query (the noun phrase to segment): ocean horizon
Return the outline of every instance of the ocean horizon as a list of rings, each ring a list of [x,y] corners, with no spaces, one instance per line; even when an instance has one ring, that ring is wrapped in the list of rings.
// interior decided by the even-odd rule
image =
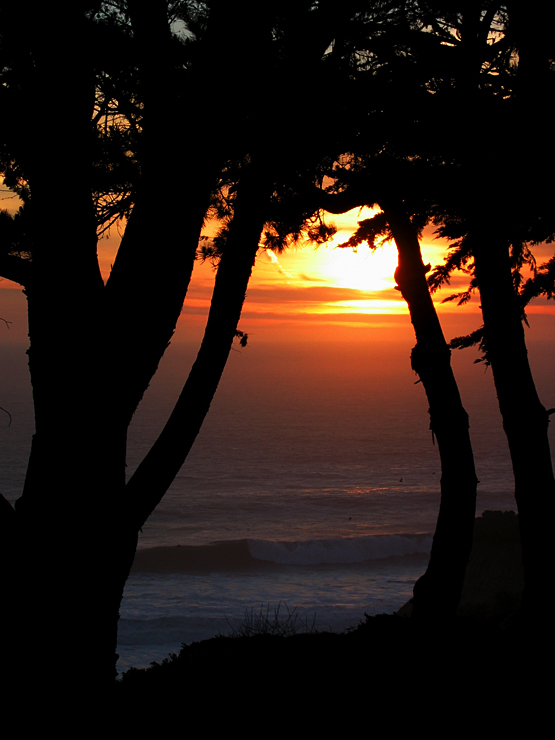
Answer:
[[[185,643],[231,632],[249,613],[294,611],[300,620],[319,629],[341,631],[357,625],[368,614],[396,611],[410,598],[415,580],[424,572],[439,505],[440,470],[438,451],[431,436],[425,395],[410,368],[408,349],[392,342],[373,347],[360,344],[254,344],[232,354],[208,416],[186,463],[140,535],[137,562],[124,592],[119,633],[120,671],[162,660]],[[469,353],[453,353],[453,362],[464,405],[469,413],[479,484],[477,516],[485,510],[514,510],[512,470],[491,376]],[[1,428],[3,494],[13,501],[21,491],[33,425],[31,398],[24,356],[13,347],[1,349],[12,394],[0,404],[11,412],[12,423]],[[194,345],[175,344],[134,418],[129,434],[128,469],[129,476],[160,431],[194,356]],[[541,399],[548,405],[552,386],[550,373],[540,368],[536,380]],[[532,359],[547,351],[531,344]],[[152,565],[156,551],[166,565]]]

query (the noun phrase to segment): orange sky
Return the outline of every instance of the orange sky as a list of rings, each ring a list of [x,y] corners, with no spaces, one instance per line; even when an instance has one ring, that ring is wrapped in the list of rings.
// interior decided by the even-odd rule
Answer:
[[[395,287],[393,276],[397,263],[396,246],[390,241],[374,252],[364,245],[356,253],[349,249],[338,249],[337,245],[346,241],[356,228],[358,220],[369,217],[371,210],[356,209],[342,216],[329,216],[328,221],[336,224],[338,232],[330,244],[315,248],[311,245],[289,250],[279,256],[265,250],[259,253],[249,287],[240,325],[244,331],[256,333],[257,339],[338,339],[368,339],[368,330],[393,331],[401,327],[410,329],[410,321],[406,304]],[[454,302],[441,304],[444,297],[467,288],[468,276],[461,273],[454,275],[450,285],[438,292],[434,298],[448,337],[475,329],[480,325],[481,313],[477,295],[469,304],[460,307]],[[211,265],[198,263],[195,269],[193,280],[180,322],[180,330],[187,332],[185,325],[193,326],[204,316],[208,308],[214,273]],[[425,230],[421,245],[424,263],[441,264],[446,253],[446,243],[434,238],[432,228]],[[555,306],[552,301],[538,300],[529,312],[555,314]],[[538,264],[552,256],[552,247],[547,245],[536,249]]]
[[[394,285],[393,275],[397,262],[395,243],[386,243],[373,253],[366,246],[360,247],[356,253],[349,249],[338,249],[337,245],[347,240],[357,226],[357,221],[369,217],[370,209],[355,209],[341,216],[329,216],[328,221],[336,224],[338,231],[331,243],[315,249],[312,245],[291,249],[280,255],[260,250],[249,286],[240,327],[258,341],[367,340],[369,331],[383,339],[394,339],[400,329],[407,337],[411,331],[407,307]],[[175,338],[179,340],[200,340],[209,305],[215,272],[210,264],[197,263]],[[466,275],[460,274],[453,277],[451,284],[434,296],[447,338],[470,331],[480,325],[480,310],[477,296],[467,305],[459,307],[454,303],[440,304],[443,298],[466,287],[468,280]],[[21,338],[24,327],[24,299],[18,286],[4,280],[0,285],[0,317],[13,320],[15,311],[17,328],[13,324],[10,339]],[[425,263],[436,265],[442,262],[446,251],[445,243],[434,238],[432,228],[424,232],[421,246]],[[102,272],[107,277],[119,240],[118,229],[114,228],[110,236],[99,241],[99,256]],[[555,314],[555,302],[539,299],[529,309],[529,314]],[[543,245],[535,250],[538,264],[546,260],[554,253],[551,245]],[[0,202],[0,207],[11,209],[18,206],[13,200]],[[18,297],[11,295],[6,294],[8,289],[16,289]]]

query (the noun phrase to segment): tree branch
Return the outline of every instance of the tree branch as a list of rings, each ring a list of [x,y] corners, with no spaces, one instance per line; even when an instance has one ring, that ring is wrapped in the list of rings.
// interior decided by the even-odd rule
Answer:
[[[32,274],[32,261],[11,255],[4,254],[0,256],[0,275],[25,287],[30,283]]]
[[[345,192],[331,194],[317,188],[314,189],[313,196],[319,207],[330,213],[337,214],[341,214],[358,207],[374,205],[378,197],[372,193],[370,189],[363,186],[350,186]]]
[[[138,531],[165,494],[184,462],[197,436],[212,401],[226,364],[237,327],[264,223],[269,190],[261,181],[251,177],[242,192],[238,191],[234,215],[219,266],[204,337],[195,362],[166,426],[126,486],[127,506],[131,513],[132,526]]]

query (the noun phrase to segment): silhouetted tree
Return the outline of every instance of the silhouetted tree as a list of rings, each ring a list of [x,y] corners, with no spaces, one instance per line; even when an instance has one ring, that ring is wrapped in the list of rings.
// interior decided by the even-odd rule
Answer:
[[[423,263],[418,236],[419,229],[412,221],[401,198],[392,194],[391,184],[395,177],[382,178],[379,157],[362,165],[362,179],[358,178],[356,184],[336,194],[322,192],[314,197],[321,207],[332,213],[342,213],[356,206],[381,206],[381,213],[359,223],[359,228],[342,247],[355,247],[365,241],[374,248],[380,237],[394,238],[400,259],[395,274],[397,286],[407,303],[417,342],[411,353],[411,365],[423,384],[429,403],[430,429],[437,440],[441,463],[441,502],[429,565],[424,576],[418,580],[414,590],[413,617],[421,619],[439,619],[453,616],[459,603],[472,542],[476,503],[477,480],[470,437],[468,416],[463,406],[450,362],[450,350],[444,337],[426,280],[430,266]]]
[[[358,229],[345,246],[357,245],[363,241],[374,247],[378,236],[392,237],[397,245],[399,262],[395,275],[397,286],[407,303],[417,342],[411,353],[411,365],[423,385],[429,404],[430,428],[437,441],[441,464],[441,499],[430,559],[426,572],[415,584],[413,600],[413,617],[420,619],[439,619],[453,616],[460,600],[468,561],[471,551],[476,504],[477,480],[469,431],[469,418],[462,404],[450,359],[451,353],[443,333],[426,280],[430,265],[423,265],[417,229],[402,204],[385,195],[378,200],[382,213],[367,221],[361,222]]]
[[[360,24],[353,31],[351,90],[358,104],[343,112],[346,168],[330,167],[327,175],[340,178],[333,209],[383,202],[382,222],[396,238],[404,235],[406,245],[412,240],[406,210],[422,223],[433,218],[441,235],[451,239],[456,247],[443,267],[436,268],[429,281],[436,288],[459,265],[474,269],[470,290],[479,288],[484,318],[483,339],[492,368],[515,473],[517,503],[521,521],[527,579],[526,602],[537,607],[541,601],[552,558],[547,527],[553,507],[553,475],[547,435],[548,413],[538,399],[528,362],[522,324],[524,295],[517,294],[521,266],[534,261],[529,246],[552,237],[555,231],[548,191],[539,170],[551,161],[547,123],[529,115],[553,87],[553,44],[547,31],[537,34],[537,14],[523,3],[463,2],[396,2],[379,34],[371,24]],[[475,472],[467,453],[442,457],[455,475],[460,461],[465,460],[468,505],[460,505],[467,524],[452,518],[453,532],[468,533],[460,539],[462,564],[471,538],[470,514],[475,502]],[[440,549],[435,546],[430,567],[415,589],[415,606],[432,583],[433,562]],[[418,333],[415,295],[399,285],[405,297],[412,299],[411,317]],[[436,333],[438,356],[449,351],[441,334]],[[452,433],[466,425],[462,413],[453,419]],[[541,277],[528,286],[528,296],[542,287]],[[414,281],[422,269],[414,247]],[[361,224],[357,239],[377,227]],[[471,295],[467,290],[456,297],[464,303]],[[418,351],[414,363],[424,369]],[[428,390],[432,391],[432,375],[428,375]],[[479,183],[496,183],[485,190]],[[542,281],[550,280],[547,266]],[[375,4],[369,3],[369,20]],[[462,447],[470,452],[470,441]]]
[[[485,326],[468,339],[456,340],[453,346],[465,346],[474,339],[482,341],[491,365],[514,470],[526,574],[525,611],[541,610],[544,584],[548,580],[552,559],[547,522],[552,518],[555,489],[547,432],[549,414],[538,399],[529,365],[522,323],[524,296],[519,296],[520,270],[526,263],[534,268],[532,245],[552,238],[555,231],[548,191],[544,186],[541,171],[550,168],[552,159],[547,123],[540,117],[530,115],[553,90],[553,43],[548,32],[551,10],[545,15],[546,25],[538,28],[539,7],[518,2],[418,2],[414,3],[413,28],[406,34],[403,55],[428,77],[424,87],[430,94],[429,104],[413,116],[428,123],[429,134],[412,153],[412,161],[424,175],[417,187],[421,200],[419,208],[434,220],[439,234],[451,240],[454,248],[445,264],[430,275],[430,286],[437,287],[460,265],[473,272],[469,289],[453,297],[464,303],[475,288],[479,290]]]
[[[131,0],[124,2],[62,2],[26,17],[21,6],[2,7],[0,18],[1,95],[6,108],[19,113],[2,121],[0,159],[6,182],[24,201],[18,216],[0,218],[0,274],[21,284],[27,293],[30,343],[29,356],[36,426],[23,493],[13,507],[0,497],[4,589],[3,634],[13,634],[13,641],[3,640],[4,664],[29,688],[27,668],[32,658],[38,679],[54,691],[68,688],[68,665],[87,664],[82,692],[109,685],[115,675],[118,609],[136,548],[138,532],[167,489],[192,446],[216,390],[232,344],[260,239],[273,239],[272,223],[286,206],[288,186],[317,150],[310,120],[301,125],[283,112],[301,105],[309,88],[321,95],[332,41],[354,3],[271,1],[253,15],[248,2],[163,2],[152,4]],[[218,266],[205,334],[196,361],[166,427],[129,482],[125,480],[126,430],[173,334],[190,279],[204,221],[215,214],[223,226],[208,251]],[[96,252],[98,235],[123,216],[125,231],[106,284],[100,273]],[[231,84],[219,87],[217,108],[207,113],[203,102],[224,68]],[[261,118],[269,92],[282,103],[271,117]],[[163,212],[152,206],[153,193],[164,191]],[[57,221],[69,235],[60,249]],[[50,607],[37,620],[34,603]],[[33,635],[33,648],[25,649],[27,635]],[[63,201],[54,211],[53,192]]]
[[[541,172],[552,163],[550,136],[546,122],[530,114],[544,97],[550,97],[555,81],[551,65],[555,56],[552,40],[547,30],[552,11],[547,11],[546,26],[538,27],[539,9],[519,1],[505,3],[461,4],[455,14],[439,16],[449,27],[460,62],[450,79],[438,75],[439,96],[447,100],[458,94],[464,107],[465,135],[453,140],[443,151],[456,165],[449,189],[434,195],[436,224],[440,225],[440,233],[452,239],[455,250],[444,268],[430,277],[436,286],[456,263],[469,263],[474,274],[471,287],[479,290],[484,323],[482,337],[493,376],[513,465],[525,569],[524,614],[542,614],[545,587],[552,565],[549,531],[555,500],[555,484],[547,432],[549,417],[537,394],[528,359],[523,326],[523,306],[518,290],[521,267],[527,262],[534,265],[530,245],[552,238],[555,231],[548,191],[544,188]],[[496,185],[486,191],[475,186],[488,173],[494,173]],[[485,136],[482,128],[471,122],[486,121],[493,136]]]
[[[85,675],[92,686],[100,687],[114,677],[118,608],[137,542],[136,505],[126,494],[125,468],[127,427],[173,334],[194,264],[200,231],[228,151],[225,142],[211,146],[217,126],[185,113],[191,103],[198,105],[204,71],[170,30],[169,4],[142,5],[110,4],[63,2],[25,18],[23,8],[2,8],[3,97],[7,107],[19,113],[3,121],[2,154],[5,179],[25,201],[19,220],[25,224],[25,252],[10,243],[0,259],[2,274],[23,284],[27,296],[30,340],[29,361],[35,412],[35,431],[23,493],[13,509],[3,505],[5,563],[9,563],[5,594],[4,630],[15,636],[12,642],[2,641],[9,665],[23,668],[21,679],[27,685],[30,659],[37,665],[38,681],[58,690],[68,687],[68,664],[86,663]],[[119,214],[129,218],[108,282],[103,283],[97,260],[97,230]],[[164,218],[152,204],[152,193],[164,187]],[[147,26],[152,59],[145,64]],[[237,327],[222,339],[228,350]],[[214,64],[220,49],[204,52]],[[37,620],[35,604],[43,605],[44,612]],[[60,248],[59,228],[68,234]],[[56,210],[53,193],[63,201]],[[25,650],[32,635],[33,650]],[[212,395],[220,377],[213,379]]]
[[[316,204],[333,213],[342,213],[356,206],[380,205],[381,213],[373,218],[360,222],[358,230],[344,246],[355,246],[364,241],[375,247],[377,237],[386,236],[395,240],[400,258],[395,275],[398,287],[407,302],[417,341],[411,356],[412,367],[421,380],[428,399],[431,431],[438,443],[442,471],[440,508],[429,566],[414,590],[413,613],[416,618],[441,618],[454,615],[461,594],[472,541],[476,502],[477,480],[469,432],[468,415],[463,407],[450,361],[450,350],[445,340],[426,280],[430,267],[423,264],[419,242],[419,231],[429,218],[428,207],[419,196],[423,183],[434,176],[421,163],[430,146],[427,125],[435,116],[432,94],[427,87],[429,72],[427,65],[420,64],[417,56],[407,52],[414,43],[420,51],[430,43],[415,18],[418,3],[399,3],[389,6],[384,16],[377,14],[375,4],[369,3],[366,21],[354,26],[344,52],[348,60],[346,71],[355,104],[346,106],[341,115],[342,121],[336,143],[336,158],[332,154],[325,173],[329,179],[327,189],[314,195]]]

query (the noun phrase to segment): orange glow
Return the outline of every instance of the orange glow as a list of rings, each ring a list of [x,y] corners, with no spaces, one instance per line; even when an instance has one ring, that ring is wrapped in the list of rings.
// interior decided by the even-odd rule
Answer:
[[[327,220],[334,223],[338,230],[332,241],[317,248],[310,244],[292,248],[278,255],[270,250],[260,250],[251,279],[244,308],[243,317],[249,316],[249,323],[272,325],[285,322],[298,324],[330,322],[353,326],[383,320],[388,316],[408,315],[407,305],[395,287],[394,274],[397,264],[397,251],[394,241],[384,241],[375,251],[362,244],[356,252],[349,248],[339,248],[340,244],[346,242],[357,227],[357,222],[371,216],[376,210],[358,208],[340,216],[329,216]],[[184,311],[188,317],[199,312],[204,295],[206,310],[209,304],[209,291],[213,283],[213,273],[210,266],[198,264],[196,268]],[[441,300],[452,293],[464,290],[468,283],[468,276],[461,273],[452,277],[451,285],[440,291],[434,297],[438,311],[479,314],[479,301],[475,300],[460,308],[454,302],[441,305]],[[434,266],[442,262],[446,252],[446,244],[434,239],[431,232],[425,232],[421,247],[424,261]]]
[[[413,333],[405,301],[395,288],[394,273],[398,262],[395,242],[386,242],[373,252],[364,244],[355,251],[337,246],[347,241],[357,227],[357,222],[372,215],[375,211],[359,208],[340,216],[328,216],[327,223],[334,223],[338,231],[330,243],[316,248],[310,244],[292,248],[280,254],[260,249],[252,274],[239,328],[253,335],[253,340],[322,341],[348,340],[355,341],[367,339],[370,330],[374,342],[379,335],[385,341],[406,334],[406,341],[412,341]],[[197,262],[174,339],[199,340],[203,333],[216,273],[211,264]],[[443,298],[468,288],[469,275],[455,272],[449,284],[433,296],[447,337],[467,333],[479,327],[482,321],[478,294],[469,303],[459,307],[456,301],[442,304]],[[446,242],[434,238],[433,229],[425,229],[421,242],[424,263],[434,266],[442,263],[447,250]],[[118,229],[113,229],[109,238],[98,243],[102,274],[107,278],[119,241]],[[555,304],[541,299],[529,308],[529,313],[555,313]],[[536,248],[539,264],[549,258],[551,248],[548,244],[544,255],[540,247]]]
[[[278,331],[288,338],[331,338],[330,330],[349,330],[353,338],[366,328],[406,327],[411,331],[407,307],[399,291],[395,289],[394,272],[398,263],[395,242],[385,241],[374,251],[362,244],[356,251],[338,246],[347,241],[357,227],[357,222],[373,215],[377,209],[357,208],[343,215],[327,216],[327,222],[336,224],[337,232],[330,242],[317,248],[310,244],[291,248],[280,254],[260,249],[249,285],[240,327],[247,332],[260,332],[265,338]],[[211,298],[215,275],[212,264],[197,262],[177,330],[177,335],[198,335],[203,329]],[[468,288],[469,275],[454,272],[450,284],[434,295],[434,302],[443,322],[464,322],[466,328],[459,333],[477,328],[481,322],[479,296],[475,296],[469,304],[459,307],[455,301],[442,304],[443,298]],[[126,224],[118,224],[98,242],[99,263],[103,277],[107,280]],[[427,228],[421,239],[422,258],[433,267],[443,262],[447,249],[446,242],[434,238],[433,229]],[[555,302],[539,298],[526,310],[530,314],[555,314]],[[552,255],[552,245],[538,245],[534,250],[539,265]],[[4,279],[0,288],[21,290],[20,286]],[[19,204],[11,199],[2,204],[12,210]],[[12,309],[5,314],[14,314]]]

